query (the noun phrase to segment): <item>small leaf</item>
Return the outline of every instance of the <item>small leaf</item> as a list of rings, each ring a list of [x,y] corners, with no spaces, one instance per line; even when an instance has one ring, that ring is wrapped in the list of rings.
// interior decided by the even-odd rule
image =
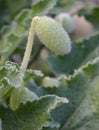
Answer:
[[[8,85],[13,87],[13,86],[17,88],[21,85],[19,84],[22,84],[22,76],[19,71],[19,66],[15,63],[8,61],[4,63],[6,64],[0,68],[0,74],[1,72],[0,76],[1,80],[2,83],[3,79],[7,81],[5,82],[9,84]]]
[[[39,99],[32,102],[29,102],[23,105],[21,105],[19,109],[14,112],[15,111],[11,111],[9,108],[4,108],[0,106],[0,116],[2,123],[2,129],[4,130],[8,129],[11,130],[19,130],[17,129],[24,130],[39,130],[44,126],[48,124],[48,120],[50,119],[50,115],[49,114],[51,110],[55,108],[55,107],[64,103],[67,103],[67,99],[65,98],[58,97],[53,95],[46,95],[48,96],[44,96],[40,98]]]
[[[4,97],[5,96],[9,96],[10,93],[13,88],[13,87],[17,88],[22,85],[23,81],[22,80],[22,76],[19,72],[19,68],[17,64],[12,62],[5,62],[5,65],[0,67],[0,99]]]
[[[24,83],[27,84],[30,80],[31,78],[36,77],[42,77],[43,75],[43,73],[41,71],[37,70],[27,69],[29,70],[26,70],[23,72],[22,73],[24,76],[23,80],[24,78]]]
[[[45,14],[50,10],[56,5],[57,0],[49,0],[51,1],[47,0],[39,0],[39,2],[33,5],[33,7],[32,12],[34,16],[43,15]]]
[[[42,76],[44,75],[40,72],[42,71],[34,70],[29,70],[21,71],[18,65],[18,64],[8,61],[4,63],[6,64],[5,65],[0,67],[0,99],[4,97],[5,96],[9,96],[14,88],[19,88],[27,85],[32,78],[40,76]]]

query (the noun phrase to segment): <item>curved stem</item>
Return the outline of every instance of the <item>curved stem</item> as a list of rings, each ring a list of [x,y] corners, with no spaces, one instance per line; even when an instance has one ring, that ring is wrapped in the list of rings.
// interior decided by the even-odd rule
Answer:
[[[31,23],[31,25],[28,38],[27,44],[25,52],[22,63],[20,67],[21,70],[25,70],[27,68],[29,60],[30,60],[31,53],[33,44],[34,37],[35,27],[39,19],[38,15],[37,17],[34,17]]]

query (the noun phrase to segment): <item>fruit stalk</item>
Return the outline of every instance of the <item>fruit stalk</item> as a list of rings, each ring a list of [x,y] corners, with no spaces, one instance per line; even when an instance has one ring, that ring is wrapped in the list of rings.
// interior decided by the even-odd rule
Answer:
[[[38,16],[36,17],[34,17],[31,23],[31,25],[28,38],[27,44],[25,52],[22,63],[20,67],[21,70],[26,70],[26,69],[28,65],[28,63],[30,59],[32,49],[34,38],[35,27],[39,18]]]

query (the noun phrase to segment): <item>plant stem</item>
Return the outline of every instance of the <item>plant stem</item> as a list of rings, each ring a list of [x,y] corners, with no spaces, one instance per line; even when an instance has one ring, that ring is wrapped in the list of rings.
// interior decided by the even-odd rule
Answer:
[[[3,56],[1,56],[0,62],[0,66],[2,66],[3,65],[5,61],[5,57]]]
[[[25,52],[22,63],[20,67],[21,70],[26,70],[26,69],[28,65],[28,63],[30,59],[32,49],[34,38],[35,27],[39,19],[38,15],[37,17],[34,17],[31,23],[31,25],[28,38],[27,44]]]

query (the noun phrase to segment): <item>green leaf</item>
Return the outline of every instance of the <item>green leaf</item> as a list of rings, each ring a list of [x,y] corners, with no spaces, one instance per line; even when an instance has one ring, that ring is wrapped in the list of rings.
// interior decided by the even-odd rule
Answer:
[[[16,0],[18,1],[14,0],[6,0],[7,5],[11,14],[14,14],[21,10],[22,8],[26,8],[27,7],[28,8],[30,6],[31,2],[30,0],[29,1],[25,0]],[[16,6],[17,5],[19,6]]]
[[[22,83],[22,77],[19,72],[19,68],[17,64],[15,63],[10,62],[6,62],[4,66],[1,66],[0,71],[0,99],[7,94],[9,97],[9,94],[8,93],[14,88],[12,87],[18,88]]]
[[[39,0],[39,2],[34,5],[33,4],[32,14],[33,12],[34,16],[43,15],[45,14],[55,6],[57,2],[57,0],[49,0],[51,1],[47,0]]]
[[[15,86],[14,87],[18,88],[22,82],[22,76],[19,72],[19,66],[15,63],[9,61],[5,62],[5,65],[0,68],[0,75],[1,83],[3,79],[7,81],[6,82],[11,86]]]
[[[57,88],[44,88],[48,94],[55,94],[61,97],[67,97],[67,98],[69,101],[69,103],[60,107],[55,109],[52,113],[52,118],[53,116],[54,120],[61,123],[61,130],[84,130],[82,129],[87,130],[91,129],[91,130],[95,129],[99,130],[99,126],[97,122],[99,122],[99,82],[99,57],[97,57],[97,58],[89,62],[88,63],[77,70],[76,70],[74,74],[67,77],[66,76],[60,77],[60,86]],[[96,127],[95,125],[96,123]]]
[[[56,107],[57,106],[64,103],[67,103],[67,99],[66,98],[62,98],[52,95],[46,95],[48,96],[44,96],[33,102],[28,102],[27,104],[23,105],[21,105],[19,109],[16,111],[15,112],[10,110],[9,108],[4,108],[0,106],[0,116],[2,123],[2,129],[5,130],[7,129],[12,130],[40,130],[43,126],[47,125],[50,118],[50,114],[49,116],[50,111]]]
[[[22,72],[24,75],[24,79],[23,77],[24,80],[24,82],[27,86],[27,84],[30,80],[31,79],[34,77],[42,77],[43,75],[43,73],[41,71],[37,70],[28,69],[23,72]]]
[[[63,130],[67,130],[65,129],[72,130],[83,130],[84,127],[84,130],[94,130],[94,129],[98,130],[99,128],[98,121],[99,123],[99,93],[99,57],[94,60],[92,60],[85,65],[84,65],[80,68],[77,71],[76,69],[74,74],[67,77],[66,76],[62,76],[57,79],[60,84],[58,87],[46,87],[46,88],[34,86],[36,85],[32,82],[31,85],[31,89],[33,86],[33,90],[38,96],[40,95],[53,94],[57,95],[61,97],[66,97],[69,99],[69,103],[59,107],[60,108],[56,108],[51,114],[54,119],[56,122],[60,122],[61,126],[60,129]],[[49,128],[44,128],[50,130],[51,128],[47,127]]]
[[[98,130],[99,128],[99,119],[92,119],[92,120],[86,123],[80,128],[79,127],[75,129],[71,129],[74,130],[95,130],[93,129]]]
[[[58,0],[57,4],[50,12],[50,13],[55,15],[61,13],[68,11],[67,12],[70,10],[77,0],[76,1],[72,0]]]
[[[6,61],[4,66],[1,66],[0,71],[0,99],[4,97],[5,96],[9,96],[10,93],[13,88],[17,88],[22,87],[27,85],[32,78],[42,76],[44,75],[40,72],[42,71],[34,70],[29,70],[21,71],[18,65],[18,64],[8,61]]]
[[[99,33],[96,34],[84,40],[78,41],[77,43],[73,43],[72,45],[72,49],[70,53],[68,55],[60,56],[50,56],[48,59],[49,62],[54,73],[57,74],[71,74],[75,71],[74,70],[85,64],[92,59],[93,59],[98,56],[99,56]]]

